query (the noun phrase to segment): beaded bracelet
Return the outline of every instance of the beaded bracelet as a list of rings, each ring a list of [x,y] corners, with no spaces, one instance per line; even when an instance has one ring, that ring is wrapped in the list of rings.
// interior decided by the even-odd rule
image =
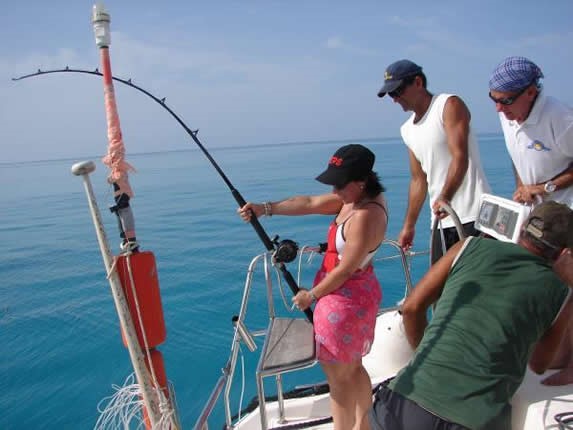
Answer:
[[[309,293],[311,297],[311,303],[317,301],[317,299],[314,293],[311,288],[311,290],[309,290]]]
[[[267,202],[269,201],[263,203],[264,211],[264,215],[268,217],[271,217],[272,215],[272,206],[271,202]]]

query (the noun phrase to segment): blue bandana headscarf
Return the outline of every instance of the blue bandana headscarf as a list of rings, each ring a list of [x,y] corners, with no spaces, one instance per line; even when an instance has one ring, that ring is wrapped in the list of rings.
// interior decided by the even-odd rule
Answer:
[[[543,78],[543,74],[540,68],[535,63],[524,57],[514,56],[507,58],[496,67],[491,76],[489,83],[490,90],[502,92],[516,92],[534,83],[537,83],[540,78]]]

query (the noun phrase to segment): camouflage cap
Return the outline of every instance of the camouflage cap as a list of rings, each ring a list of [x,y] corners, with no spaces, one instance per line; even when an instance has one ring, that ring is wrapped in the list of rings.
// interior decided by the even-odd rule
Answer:
[[[524,230],[532,236],[547,245],[556,249],[567,248],[573,248],[573,210],[566,205],[553,201],[547,201],[536,206],[532,211],[524,224]]]

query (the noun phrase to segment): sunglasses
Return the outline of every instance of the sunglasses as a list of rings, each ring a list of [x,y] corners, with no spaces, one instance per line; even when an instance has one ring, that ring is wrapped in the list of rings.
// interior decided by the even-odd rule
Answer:
[[[492,101],[497,104],[499,103],[500,104],[506,106],[512,105],[529,87],[529,85],[528,85],[516,94],[512,96],[500,98],[496,98],[492,96],[491,92],[489,92],[489,96]]]
[[[416,76],[417,75],[414,75],[403,80],[402,84],[396,89],[393,91],[388,92],[388,95],[392,98],[396,98],[401,96],[405,90],[407,86],[411,85],[415,80]]]

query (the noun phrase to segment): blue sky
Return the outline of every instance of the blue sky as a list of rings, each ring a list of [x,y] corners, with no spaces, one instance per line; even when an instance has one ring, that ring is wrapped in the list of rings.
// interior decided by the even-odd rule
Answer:
[[[476,132],[500,132],[494,107],[487,97],[488,76],[496,64],[508,55],[525,55],[534,61],[544,70],[546,91],[573,105],[571,78],[573,67],[573,0],[532,1],[462,0],[390,2],[386,1],[152,1],[110,0],[104,3],[112,17],[111,65],[115,76],[131,79],[159,97],[166,97],[168,105],[192,128],[200,128],[199,138],[206,147],[399,136],[399,125],[409,116],[390,100],[376,97],[386,65],[404,57],[421,64],[428,77],[430,91],[460,94],[471,110]],[[85,75],[59,74],[15,82],[10,79],[40,69],[69,67],[94,69],[100,65],[90,21],[92,1],[33,1],[13,2],[2,9],[0,60],[0,136],[1,162],[103,155],[107,144],[101,79]],[[190,138],[162,108],[133,89],[115,85],[124,139],[128,153],[190,148]]]

